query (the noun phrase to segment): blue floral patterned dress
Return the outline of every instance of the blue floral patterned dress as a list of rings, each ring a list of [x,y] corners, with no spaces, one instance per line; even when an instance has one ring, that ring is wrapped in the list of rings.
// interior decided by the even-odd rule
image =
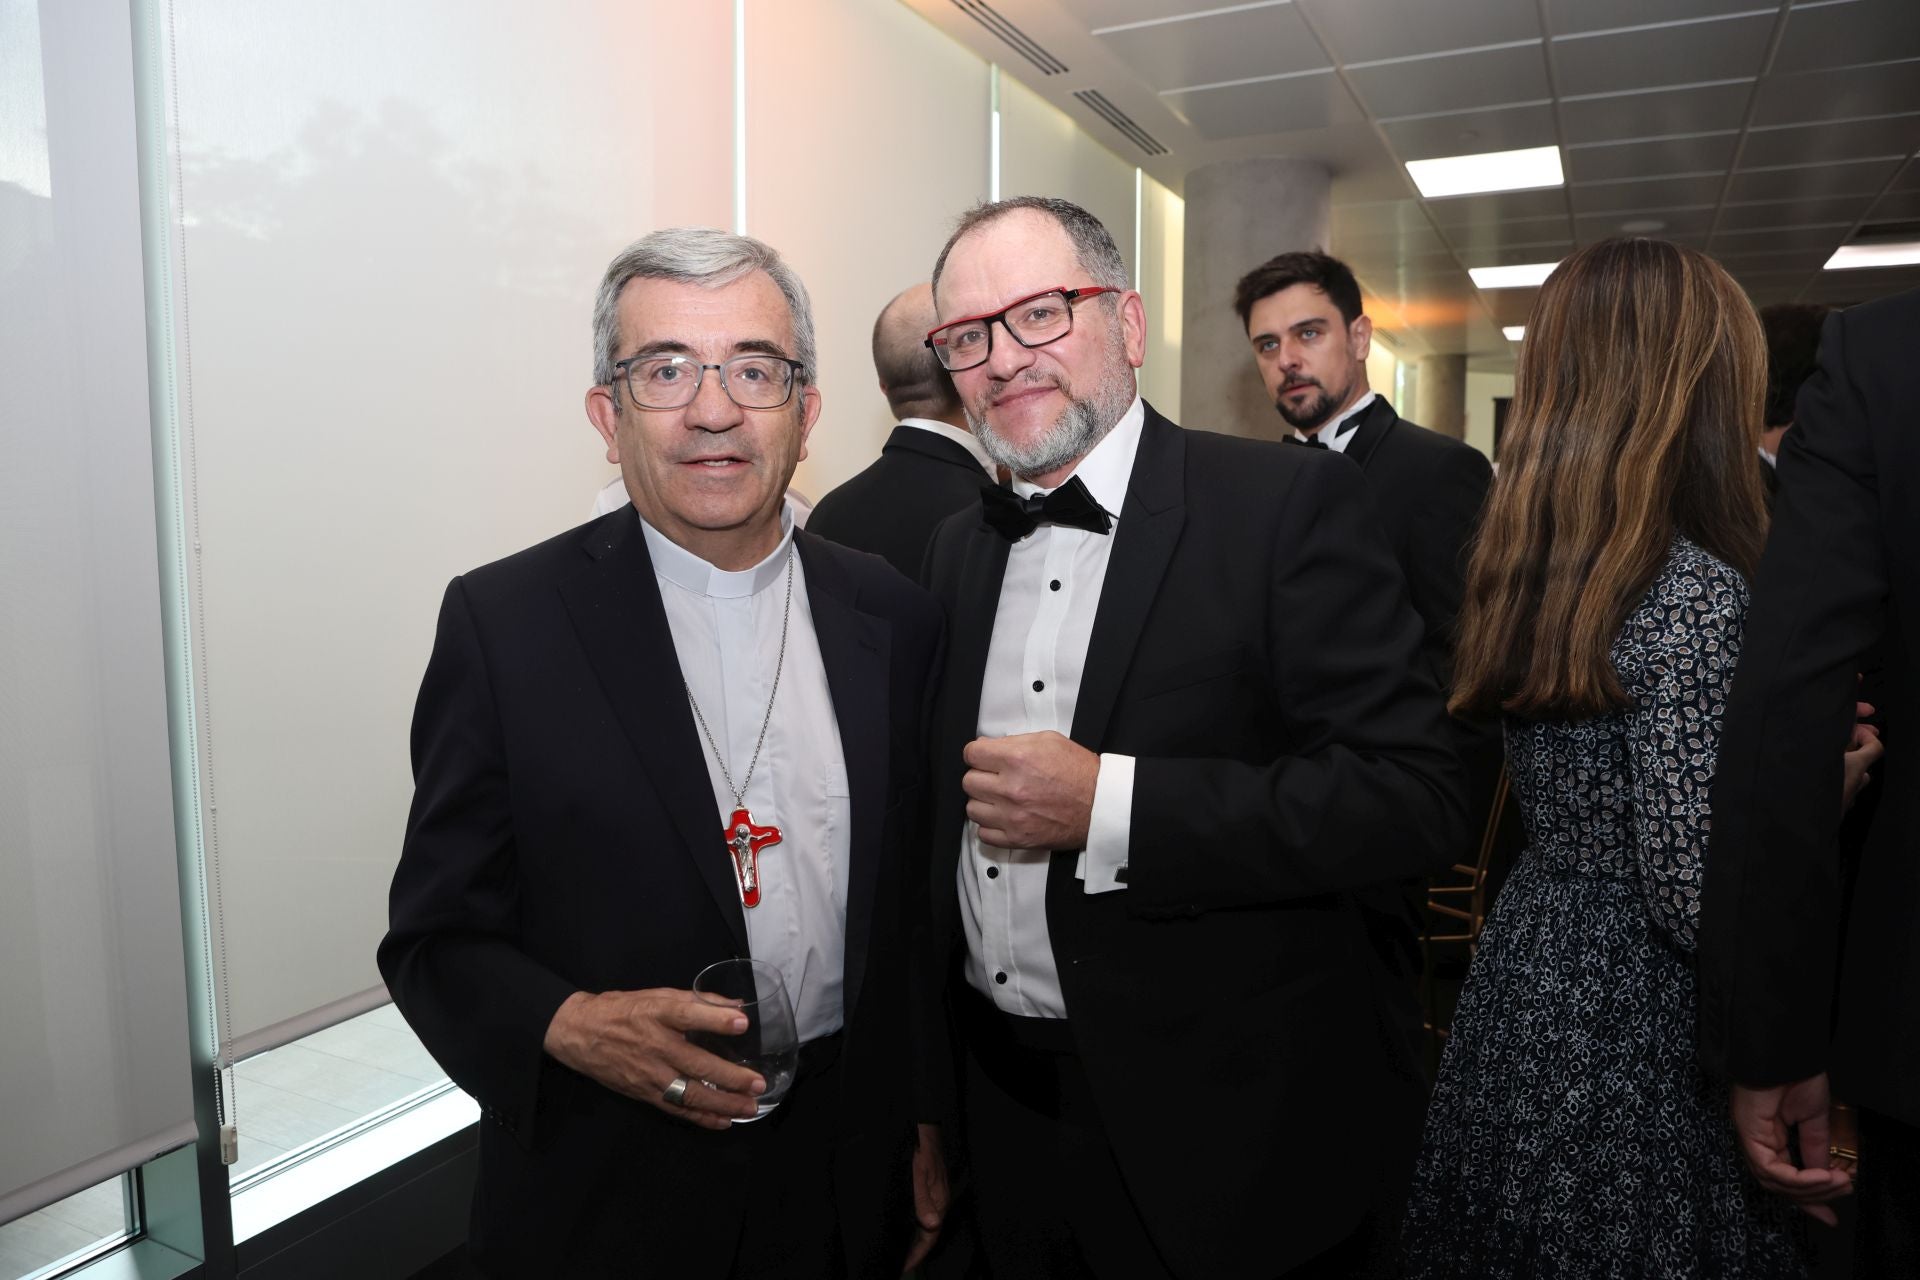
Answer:
[[[1611,658],[1633,705],[1629,710],[1580,721],[1508,722],[1506,736],[1511,777],[1530,841],[1492,911],[1459,1004],[1427,1123],[1404,1235],[1408,1277],[1772,1278],[1807,1274],[1794,1210],[1760,1190],[1745,1170],[1730,1130],[1725,1090],[1695,1065],[1695,937],[1711,822],[1710,793],[1727,690],[1738,655],[1748,596],[1740,574],[1681,537],[1614,643]]]

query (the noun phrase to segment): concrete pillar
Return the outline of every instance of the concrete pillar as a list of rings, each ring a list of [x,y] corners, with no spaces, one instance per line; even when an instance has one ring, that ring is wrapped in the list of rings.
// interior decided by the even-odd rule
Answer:
[[[1429,355],[1419,361],[1415,412],[1409,415],[1413,421],[1438,433],[1464,441],[1466,433],[1466,371],[1467,359],[1465,355]]]
[[[1244,329],[1232,307],[1234,286],[1247,271],[1281,252],[1328,248],[1330,229],[1330,175],[1317,161],[1269,157],[1219,162],[1191,171],[1185,181],[1183,315],[1181,350],[1181,397],[1184,426],[1230,434],[1276,439],[1285,428],[1258,378]]]

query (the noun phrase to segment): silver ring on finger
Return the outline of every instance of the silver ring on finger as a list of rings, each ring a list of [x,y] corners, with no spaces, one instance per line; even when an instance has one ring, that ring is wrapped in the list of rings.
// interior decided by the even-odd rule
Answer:
[[[687,1077],[682,1076],[674,1079],[664,1091],[662,1095],[663,1101],[674,1106],[683,1107],[687,1105],[686,1096],[690,1083]]]

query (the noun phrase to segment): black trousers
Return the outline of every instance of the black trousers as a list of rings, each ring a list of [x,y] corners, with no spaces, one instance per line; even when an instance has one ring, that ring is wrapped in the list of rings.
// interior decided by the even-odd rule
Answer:
[[[972,1163],[981,1242],[993,1280],[1176,1280],[1148,1231],[1117,1164],[1068,1024],[1061,1020],[1018,1017],[1002,1013],[970,989],[961,995],[960,1029],[966,1047],[963,1070],[964,1133]],[[1336,1247],[1286,1273],[1290,1280],[1348,1280],[1385,1274],[1399,1223],[1376,1214]]]
[[[712,1160],[695,1169],[664,1170],[645,1166],[645,1152],[614,1168],[597,1188],[556,1274],[570,1280],[658,1278],[665,1280],[787,1280],[791,1277],[844,1276],[847,1272],[833,1187],[833,1148],[839,1109],[838,1035],[804,1045],[795,1084],[776,1110],[761,1119],[700,1137],[711,1140]]]
[[[1920,1275],[1920,1128],[1863,1107],[1858,1113],[1861,1157],[1856,1192],[1858,1211],[1854,1274],[1857,1280],[1909,1280]]]

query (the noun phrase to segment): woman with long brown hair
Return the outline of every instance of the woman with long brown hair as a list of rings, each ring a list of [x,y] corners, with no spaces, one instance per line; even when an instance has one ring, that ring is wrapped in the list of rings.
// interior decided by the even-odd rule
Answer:
[[[1708,257],[1664,242],[1630,238],[1599,243],[1569,256],[1546,282],[1527,328],[1499,472],[1472,556],[1460,626],[1453,709],[1504,713],[1510,771],[1529,841],[1489,920],[1462,995],[1429,1117],[1405,1234],[1409,1277],[1782,1277],[1806,1271],[1792,1210],[1758,1190],[1737,1155],[1722,1090],[1696,1066],[1694,940],[1710,830],[1710,794],[1725,695],[1740,647],[1748,583],[1765,539],[1765,502],[1755,459],[1767,370],[1762,329],[1739,287]]]

